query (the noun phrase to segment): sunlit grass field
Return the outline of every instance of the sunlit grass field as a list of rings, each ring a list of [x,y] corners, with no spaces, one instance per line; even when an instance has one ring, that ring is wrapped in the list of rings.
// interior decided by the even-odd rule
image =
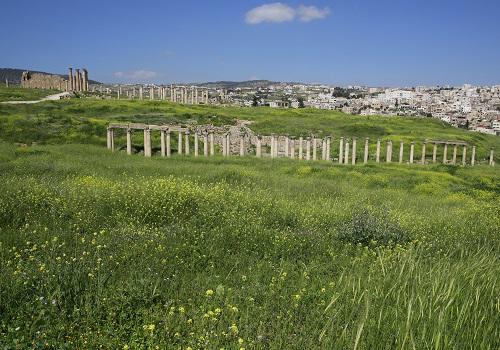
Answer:
[[[316,110],[284,110],[182,106],[163,102],[72,100],[26,106],[0,105],[0,330],[0,348],[97,349],[500,349],[500,174],[498,167],[478,166],[373,164],[350,166],[321,162],[245,157],[144,157],[139,154],[127,156],[124,151],[109,152],[105,147],[105,128],[109,121],[161,123],[198,121],[217,125],[232,124],[238,119],[253,120],[252,128],[260,133],[309,134],[364,137],[411,141],[420,138],[461,139],[478,145],[478,160],[486,158],[489,147],[499,147],[498,139],[445,126],[435,121],[387,117],[363,117]],[[141,147],[141,136],[135,137],[134,144]],[[124,142],[119,135],[116,148]]]
[[[19,87],[12,86],[6,87],[5,84],[0,84],[0,102],[7,101],[31,101],[38,100],[49,95],[59,93],[55,90],[39,89],[27,89]]]

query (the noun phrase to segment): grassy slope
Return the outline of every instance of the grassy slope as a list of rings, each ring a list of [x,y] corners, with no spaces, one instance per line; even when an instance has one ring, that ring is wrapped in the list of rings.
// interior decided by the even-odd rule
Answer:
[[[122,348],[125,344],[133,348],[239,348],[238,339],[244,340],[241,347],[262,349],[347,348],[369,349],[444,348],[499,348],[498,302],[500,270],[497,261],[500,244],[498,233],[500,178],[496,168],[413,167],[385,166],[332,167],[322,162],[311,164],[287,160],[173,158],[168,160],[110,153],[100,147],[75,145],[22,148],[1,145],[0,168],[3,180],[0,186],[0,314],[0,343],[29,347],[46,342],[50,346]],[[370,230],[358,214],[367,209],[369,220],[380,219],[382,234],[400,233],[398,246],[385,248],[372,241],[367,247],[355,244],[359,229]]]
[[[31,101],[38,100],[49,95],[59,92],[55,90],[35,89],[27,89],[19,87],[11,87],[7,88],[4,84],[2,86],[0,83],[0,102],[7,101]]]
[[[254,122],[251,127],[254,131],[264,134],[278,133],[298,136],[313,133],[319,136],[332,135],[336,138],[354,136],[361,138],[370,137],[373,144],[377,138],[394,140],[396,148],[399,140],[417,142],[416,157],[420,154],[420,143],[426,139],[462,140],[478,146],[477,159],[486,159],[490,148],[497,149],[495,159],[500,161],[500,138],[493,136],[470,132],[452,127],[434,119],[424,119],[400,117],[368,116],[351,116],[336,112],[312,109],[292,110],[279,110],[267,108],[226,108],[207,106],[185,106],[166,102],[136,101],[71,100],[44,103],[31,106],[0,105],[0,136],[4,141],[27,143],[35,142],[50,143],[83,142],[103,145],[105,141],[105,129],[108,122],[112,121],[153,123],[160,124],[166,123],[195,121],[200,124],[211,123],[216,125],[233,124],[238,119],[250,120]],[[334,141],[332,151],[335,155],[338,143]]]

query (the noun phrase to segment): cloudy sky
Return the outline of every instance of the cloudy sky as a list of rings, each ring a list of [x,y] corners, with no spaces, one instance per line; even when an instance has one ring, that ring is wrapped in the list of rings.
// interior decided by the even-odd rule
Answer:
[[[500,84],[500,27],[498,20],[500,0],[349,0],[267,1],[201,0],[95,1],[26,0],[2,2],[0,14],[0,67],[26,68],[54,72],[65,73],[68,66],[88,68],[91,78],[106,82],[200,82],[205,81],[263,79],[286,81],[318,82],[341,85],[360,84],[376,86],[438,85],[471,83],[476,84]]]

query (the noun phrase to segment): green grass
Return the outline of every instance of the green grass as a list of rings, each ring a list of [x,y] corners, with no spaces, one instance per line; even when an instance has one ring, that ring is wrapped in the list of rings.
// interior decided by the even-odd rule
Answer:
[[[431,138],[463,140],[478,145],[478,159],[484,163],[489,147],[498,148],[499,138],[452,128],[436,121],[409,118],[350,116],[331,111],[185,106],[162,102],[74,100],[25,105],[0,105],[0,215],[0,348],[166,349],[500,349],[500,263],[500,174],[497,167],[478,166],[371,164],[351,166],[283,159],[257,159],[253,157],[160,157],[126,156],[123,135],[116,136],[117,153],[105,150],[105,132],[108,122],[234,124],[237,119],[253,120],[252,129],[260,133],[333,135],[332,154],[336,155],[338,136],[415,141]],[[134,136],[134,145],[141,148],[141,135]],[[154,145],[159,146],[159,135],[154,134]],[[415,159],[419,159],[420,148],[417,143]]]
[[[18,87],[13,87],[11,86],[7,88],[4,84],[0,86],[0,102],[7,101],[31,101],[38,100],[49,95],[59,92],[55,90],[39,89],[29,89]]]
[[[347,349],[498,349],[500,336],[499,303],[499,212],[500,176],[496,168],[481,166],[470,168],[434,166],[403,167],[395,165],[333,167],[325,162],[310,163],[282,159],[175,157],[169,159],[140,157],[108,152],[100,146],[78,145],[19,147],[3,144],[0,153],[0,275],[0,343],[13,348],[103,348],[234,349]],[[394,240],[373,241],[385,233]]]

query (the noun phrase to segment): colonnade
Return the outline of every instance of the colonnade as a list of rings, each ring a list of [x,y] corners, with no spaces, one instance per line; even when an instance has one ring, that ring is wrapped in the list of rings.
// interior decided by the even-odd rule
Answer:
[[[399,141],[399,148],[396,153],[397,159],[393,159],[393,140],[385,140],[385,153],[380,139],[376,140],[374,158],[370,156],[370,139],[366,137],[359,153],[357,137],[348,138],[340,137],[338,151],[332,156],[332,136],[317,138],[313,136],[296,138],[292,136],[271,134],[270,136],[250,135],[244,132],[235,137],[227,132],[220,132],[216,133],[213,127],[205,126],[197,128],[174,126],[163,126],[140,124],[110,124],[107,130],[107,148],[115,150],[115,130],[120,129],[126,130],[127,148],[127,154],[132,154],[132,133],[137,130],[143,131],[144,145],[144,154],[147,158],[152,156],[151,132],[160,131],[160,144],[161,156],[166,157],[171,156],[172,133],[177,134],[177,154],[191,155],[190,143],[192,139],[194,144],[194,156],[199,156],[202,149],[205,156],[214,156],[216,152],[216,143],[222,155],[226,157],[235,154],[245,156],[251,153],[260,158],[266,156],[272,158],[285,157],[293,159],[334,161],[344,165],[361,163],[366,164],[373,158],[376,163],[390,163],[394,162],[412,164],[435,164],[439,162],[446,164],[476,165],[476,146],[459,141],[425,140],[421,145],[421,151],[417,160],[415,149],[416,143],[411,141],[407,146],[403,141]],[[489,155],[488,165],[494,166],[494,152],[491,148]],[[441,162],[438,158],[438,147],[442,147]],[[409,147],[408,155],[405,159],[405,147]],[[459,146],[461,150],[461,159],[459,159]],[[358,159],[361,152],[362,158]],[[199,147],[202,142],[203,148]]]
[[[187,104],[209,104],[209,89],[195,86],[176,86],[172,85],[169,87],[156,87],[152,86],[148,88],[141,87],[135,88],[126,91],[126,98],[143,100],[147,98],[150,100],[167,100],[178,103]],[[121,99],[124,95],[121,86],[119,86],[116,92],[117,99]]]

